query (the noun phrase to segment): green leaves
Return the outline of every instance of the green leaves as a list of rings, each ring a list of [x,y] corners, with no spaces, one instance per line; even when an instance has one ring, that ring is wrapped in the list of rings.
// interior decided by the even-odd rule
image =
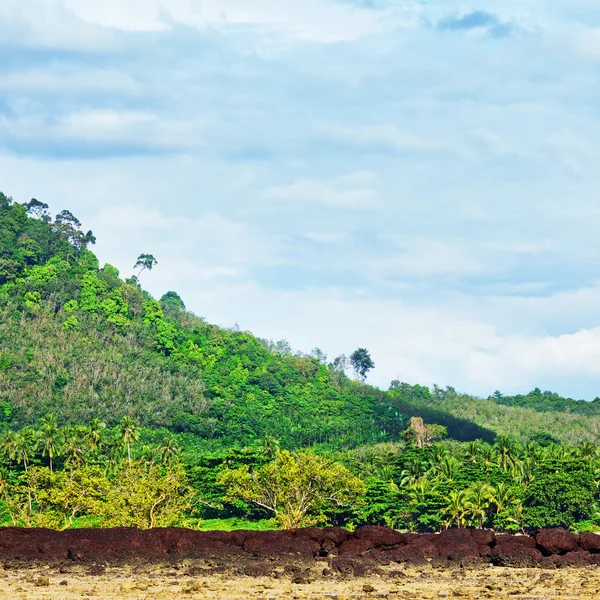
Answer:
[[[326,513],[331,510],[337,510],[357,504],[365,492],[364,483],[341,465],[314,454],[302,452],[293,455],[287,451],[276,451],[275,460],[261,468],[251,471],[246,467],[226,471],[219,477],[218,482],[227,487],[227,498],[231,500],[240,499],[254,503],[272,512],[280,526],[284,528],[293,528],[327,523]]]

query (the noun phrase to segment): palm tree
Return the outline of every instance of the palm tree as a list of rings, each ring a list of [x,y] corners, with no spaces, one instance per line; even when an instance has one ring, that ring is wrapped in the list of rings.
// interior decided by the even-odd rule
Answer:
[[[483,482],[478,482],[469,488],[466,493],[467,495],[467,503],[468,513],[477,521],[479,529],[483,529],[484,522],[487,516],[487,511],[491,505],[494,490],[491,486]]]
[[[425,477],[423,477],[408,487],[409,496],[412,503],[417,504],[426,502],[428,495],[435,492],[437,487],[435,482]]]
[[[139,440],[140,435],[138,423],[129,416],[124,416],[119,423],[118,430],[121,445],[126,447],[129,465],[131,466],[131,445]]]
[[[528,456],[525,460],[518,462],[514,467],[512,474],[514,479],[525,486],[530,484],[535,477],[536,465],[536,460],[532,457]]]
[[[590,442],[584,441],[578,446],[576,451],[578,456],[583,459],[590,459],[597,455],[597,447]]]
[[[91,451],[94,452],[100,448],[103,444],[104,431],[106,428],[106,424],[99,419],[95,418],[88,424],[86,438]]]
[[[176,458],[180,452],[180,447],[177,440],[176,435],[170,434],[164,437],[158,450],[158,454],[163,463],[168,464],[172,462]]]
[[[64,439],[64,455],[67,457],[65,463],[72,467],[80,466],[84,463],[86,454],[88,450],[86,442],[87,440],[87,428],[82,428],[66,427],[63,429]]]
[[[572,457],[575,451],[575,450],[562,444],[554,444],[547,447],[546,450],[546,455],[548,458],[560,461],[565,461]]]
[[[36,432],[30,427],[26,427],[19,432],[14,436],[13,457],[17,462],[22,463],[26,473],[28,470],[28,465],[31,459],[35,454],[37,447]]]
[[[434,465],[442,461],[446,457],[450,455],[448,448],[444,445],[439,445],[437,444],[431,448],[431,455],[430,464]]]
[[[451,481],[455,478],[459,471],[461,466],[460,461],[456,457],[449,455],[445,455],[438,464],[433,467],[434,472],[436,473],[446,480]]]
[[[475,463],[477,462],[481,452],[482,446],[481,440],[474,440],[466,443],[464,447],[464,451],[465,457],[468,461]]]
[[[159,453],[155,447],[150,445],[144,444],[139,450],[138,455],[141,460],[148,464],[155,463],[157,462],[159,457]]]
[[[11,461],[15,459],[15,448],[17,433],[11,430],[9,430],[4,433],[0,439],[0,456],[7,462]]]
[[[269,460],[273,460],[276,454],[280,448],[280,442],[274,437],[270,435],[265,435],[263,441],[262,450],[265,455]]]
[[[508,511],[522,502],[513,488],[509,484],[502,482],[492,489],[491,498],[491,502],[495,507],[497,513],[502,514]]]
[[[499,458],[499,466],[505,471],[507,471],[516,454],[516,445],[513,439],[507,436],[499,436],[494,445],[494,447]]]
[[[51,414],[42,419],[42,424],[38,431],[39,438],[42,449],[42,456],[48,456],[50,471],[53,471],[53,460],[55,457],[60,455],[61,447],[61,431],[57,425],[55,416]]]
[[[448,523],[454,523],[459,528],[466,526],[466,515],[469,509],[469,499],[466,490],[450,491],[447,501],[447,505],[442,510],[442,514],[448,517]]]
[[[481,458],[486,466],[498,466],[498,458],[496,449],[493,445],[486,444],[481,447],[480,454]]]

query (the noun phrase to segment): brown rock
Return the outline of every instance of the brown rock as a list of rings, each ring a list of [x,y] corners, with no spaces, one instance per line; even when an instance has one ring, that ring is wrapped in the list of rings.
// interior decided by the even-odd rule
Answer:
[[[393,546],[405,543],[405,536],[402,534],[392,529],[378,526],[364,526],[356,529],[354,535],[357,539],[362,540],[366,539],[371,541],[374,547],[387,546]]]
[[[588,532],[583,532],[585,533],[580,534],[579,545],[582,549],[594,553],[600,553],[600,534]]]
[[[537,545],[545,554],[564,554],[568,552],[579,550],[579,536],[572,533],[564,529],[556,528],[558,529],[549,529],[541,530],[535,537]]]

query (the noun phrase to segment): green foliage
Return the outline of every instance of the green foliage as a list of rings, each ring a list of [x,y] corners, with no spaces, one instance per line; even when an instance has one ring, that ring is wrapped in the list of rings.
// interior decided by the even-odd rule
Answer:
[[[600,415],[600,398],[596,398],[591,402],[563,397],[556,393],[549,391],[542,392],[540,388],[536,388],[525,395],[505,396],[501,392],[497,391],[492,395],[488,399],[500,405],[511,406],[515,406],[532,409],[539,412],[564,412],[591,416],[592,415]]]
[[[239,499],[254,503],[273,513],[279,525],[284,528],[293,528],[327,523],[326,512],[355,505],[359,501],[365,490],[363,482],[341,465],[311,453],[299,453],[294,456],[289,451],[277,451],[274,461],[258,469],[250,471],[248,466],[227,470],[219,478],[218,482],[227,488],[227,496],[230,500]]]
[[[523,515],[525,525],[530,528],[553,527],[572,527],[576,522],[588,520],[593,515],[595,498],[598,489],[591,466],[588,462],[576,459],[570,460],[552,460],[546,461],[540,465],[535,479],[528,487],[525,494]]]
[[[236,327],[226,331],[188,312],[178,293],[169,290],[158,302],[141,288],[136,276],[123,282],[116,267],[100,264],[88,247],[95,239],[68,210],[51,219],[46,205],[35,199],[22,206],[0,193],[0,503],[6,522],[62,528],[79,524],[152,526],[172,524],[200,525],[202,518],[212,523],[266,527],[274,514],[280,525],[327,523],[353,525],[376,523],[412,530],[433,531],[449,526],[492,527],[508,531],[558,525],[581,529],[598,526],[600,399],[588,404],[536,389],[524,396],[504,396],[499,392],[484,400],[445,389],[393,382],[387,392],[350,379],[344,375],[351,363],[362,380],[374,364],[365,348],[331,361],[317,348],[309,355],[294,353],[287,341],[266,341]],[[140,255],[137,267],[150,270],[157,262],[152,255]],[[296,496],[311,484],[310,501],[299,505]]]

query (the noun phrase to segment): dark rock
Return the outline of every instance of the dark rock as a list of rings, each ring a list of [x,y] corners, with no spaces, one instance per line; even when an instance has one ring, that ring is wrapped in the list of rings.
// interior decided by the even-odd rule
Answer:
[[[490,557],[494,565],[520,568],[533,567],[538,566],[542,558],[542,553],[538,550],[519,543],[510,544],[507,540],[501,543],[496,545],[490,552]]]
[[[537,545],[545,555],[558,554],[564,554],[568,552],[579,550],[579,536],[564,529],[547,529],[539,531],[535,537]]]
[[[388,546],[393,546],[405,543],[405,536],[397,531],[385,527],[375,526],[364,526],[356,529],[354,536],[360,540],[371,540],[373,547]]]
[[[479,545],[483,545],[492,546],[496,540],[496,536],[494,530],[484,529],[475,529],[471,531],[471,537],[475,543]]]
[[[547,558],[549,561],[559,568],[568,567],[583,567],[592,564],[592,557],[589,552],[580,550],[578,551],[568,552],[562,555],[553,555]]]
[[[592,553],[600,553],[600,534],[587,532],[585,532],[580,534],[579,545],[582,549]]]
[[[373,541],[369,539],[349,539],[341,544],[339,548],[339,555],[346,555],[363,554],[369,550],[374,547]]]
[[[499,534],[496,535],[495,544],[496,546],[500,546],[508,544],[511,545],[520,545],[531,548],[536,548],[536,542],[534,538],[529,536],[521,535]]]

